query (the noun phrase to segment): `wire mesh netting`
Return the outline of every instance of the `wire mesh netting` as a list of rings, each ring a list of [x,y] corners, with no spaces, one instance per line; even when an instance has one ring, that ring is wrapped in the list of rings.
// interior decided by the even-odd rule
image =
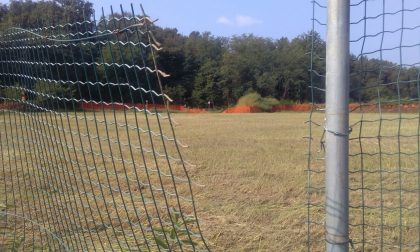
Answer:
[[[420,246],[420,86],[420,2],[415,0],[379,1],[351,1],[350,46],[351,50],[350,89],[350,116],[349,191],[350,245],[357,251],[418,251]],[[308,124],[310,130],[308,168],[308,250],[319,251],[325,247],[324,228],[325,211],[324,206],[325,176],[324,157],[324,116],[322,112],[325,93],[325,45],[320,42],[318,30],[322,35],[326,29],[326,1],[313,1],[313,26],[312,41],[311,88],[313,108]]]
[[[116,14],[111,8],[109,16],[103,13],[98,21],[92,16],[64,24],[49,23],[30,30],[15,27],[3,31],[0,36],[0,186],[0,250],[103,251],[207,251],[208,247],[201,233],[196,213],[188,171],[192,165],[183,160],[179,149],[186,147],[175,138],[174,123],[166,107],[171,99],[162,93],[162,80],[168,75],[158,69],[155,56],[162,48],[154,35],[154,21],[143,13],[137,16],[132,5],[130,10],[126,12],[121,8]]]

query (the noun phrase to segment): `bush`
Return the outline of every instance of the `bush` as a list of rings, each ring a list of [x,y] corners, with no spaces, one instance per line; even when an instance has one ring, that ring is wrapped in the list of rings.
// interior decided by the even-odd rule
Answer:
[[[240,106],[252,106],[257,107],[264,111],[271,111],[272,107],[280,104],[280,101],[275,98],[271,97],[263,97],[259,94],[255,92],[253,92],[243,96],[238,100],[237,105]]]
[[[37,105],[43,107],[51,106],[59,108],[65,107],[65,103],[71,103],[63,99],[64,98],[70,99],[74,97],[75,90],[68,86],[52,83],[41,81],[37,81],[34,86],[34,91],[38,94],[35,96],[34,103]]]
[[[17,86],[12,86],[5,88],[3,88],[1,92],[1,96],[7,99],[9,99],[15,101],[20,101],[22,96],[22,91],[18,90],[19,86],[15,85]]]

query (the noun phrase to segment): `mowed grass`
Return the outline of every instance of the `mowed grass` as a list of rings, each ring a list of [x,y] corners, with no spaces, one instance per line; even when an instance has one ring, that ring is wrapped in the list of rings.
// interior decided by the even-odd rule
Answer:
[[[201,228],[213,251],[307,251],[307,180],[308,148],[309,114],[282,112],[278,113],[236,114],[206,113],[198,114],[173,114],[177,139],[189,147],[181,149],[183,158],[196,166],[186,166],[193,183],[194,196]],[[357,251],[396,250],[415,250],[419,234],[419,198],[418,153],[420,148],[418,138],[418,116],[414,114],[360,114],[356,113],[351,116],[352,131],[350,135],[350,157],[351,235]],[[103,197],[107,198],[115,195],[118,205],[127,204],[131,213],[125,217],[123,209],[112,212],[109,221],[104,217],[108,224],[121,225],[114,217],[120,211],[123,218],[133,219],[133,209],[148,209],[154,216],[164,208],[156,210],[148,205],[143,206],[138,200],[130,203],[127,196],[130,191],[137,192],[142,190],[146,198],[152,198],[148,191],[124,181],[123,170],[133,179],[136,171],[119,163],[115,167],[109,166],[109,160],[92,156],[83,162],[81,146],[86,146],[86,134],[89,130],[92,135],[92,152],[99,152],[101,145],[106,156],[114,155],[117,159],[130,159],[128,139],[132,139],[131,146],[138,147],[137,138],[131,132],[116,134],[120,127],[115,127],[115,122],[135,125],[134,113],[127,113],[127,118],[121,113],[114,114],[107,112],[102,118],[108,118],[110,136],[106,136],[106,129],[102,123],[97,134],[103,138],[95,138],[94,121],[78,125],[80,133],[76,132],[75,122],[71,121],[66,131],[57,130],[56,138],[62,134],[59,144],[65,147],[70,143],[79,155],[70,153],[57,160],[66,165],[71,159],[73,163],[85,164],[89,173],[82,172],[66,173],[65,166],[56,171],[67,184],[61,185],[59,181],[52,181],[40,195],[57,193],[54,188],[64,188],[65,193],[69,193],[78,186],[93,197],[82,197],[81,205],[77,206],[79,199],[70,202],[76,211],[93,209],[86,221],[80,221],[88,228],[100,221],[98,214],[105,207],[112,209],[113,205],[109,200],[99,201],[98,205],[94,204],[98,190],[96,185],[103,184],[123,192],[104,192]],[[324,196],[321,190],[324,185],[322,138],[324,118],[323,113],[315,113],[312,120],[321,126],[313,124],[311,169],[318,172],[311,174],[311,186],[321,191],[311,191],[310,202],[318,206],[311,207],[311,220],[322,225],[311,225],[311,240],[320,242],[312,245],[313,251],[322,251],[324,243]],[[4,116],[2,130],[5,134],[10,117],[18,125],[25,122],[21,117]],[[54,150],[55,141],[48,143],[52,153],[43,153],[45,159],[50,159],[49,155],[59,156],[60,149]],[[70,224],[72,216],[58,212],[53,215],[56,220],[65,217]],[[188,199],[189,191],[181,183],[179,193]],[[177,158],[175,149],[167,138],[169,154]],[[167,121],[163,120],[163,134],[171,135]],[[3,159],[14,154],[12,161],[20,159],[13,153],[9,153],[3,148]],[[182,178],[182,169],[174,164],[174,172]],[[118,138],[123,144],[121,152],[117,151],[118,143],[113,141]],[[173,191],[170,178],[162,183]],[[151,183],[158,186],[158,178],[152,174]],[[142,163],[141,155],[134,155],[134,162]],[[117,230],[118,234],[112,238],[122,241],[121,230]],[[149,136],[143,133],[140,139],[146,144]],[[95,182],[93,186],[89,187],[88,173]],[[60,123],[46,117],[36,120]],[[151,129],[157,132],[156,122],[150,122]],[[155,144],[156,151],[162,153],[162,145]],[[154,161],[146,154],[146,162],[152,165]],[[42,128],[38,128],[38,135],[44,137]],[[33,208],[38,209],[41,204],[35,202]],[[41,209],[32,211],[42,216]],[[186,210],[191,211],[187,203],[183,203]],[[165,159],[158,161],[165,167]],[[81,116],[92,117],[92,112]],[[125,222],[120,228],[129,228]],[[119,250],[115,244],[110,244],[115,250]],[[100,170],[99,176],[94,174],[95,170]],[[12,135],[18,129],[7,132]],[[73,132],[73,140],[67,132]],[[108,234],[106,229],[100,236]],[[17,178],[10,183],[17,184]],[[93,168],[95,161],[98,168]],[[104,177],[109,174],[109,181]],[[42,140],[36,139],[35,144]],[[2,147],[7,147],[4,141]],[[164,168],[167,175],[169,170]]]
[[[175,128],[178,140],[190,147],[181,149],[184,159],[196,166],[186,166],[194,183],[193,188],[201,227],[212,249],[216,251],[265,251],[304,250],[306,236],[305,175],[307,144],[303,137],[307,132],[307,114],[291,113],[247,114],[172,114],[178,124]],[[126,170],[131,180],[135,180],[135,172],[129,163],[122,165],[121,159],[130,160],[128,138],[135,149],[134,159],[138,164],[142,164],[142,156],[138,154],[138,139],[131,129],[128,134],[123,127],[116,127],[115,123],[135,125],[134,113],[128,113],[126,122],[123,113],[117,113],[115,118],[111,112],[95,114],[100,122],[107,118],[108,128],[102,123],[98,123],[99,129],[95,128],[95,121],[91,120],[86,124],[83,118],[92,118],[94,113],[78,114],[79,120],[63,118],[63,125],[60,118],[43,113],[30,113],[24,116],[6,112],[2,117],[2,134],[8,137],[9,142],[2,142],[3,161],[17,164],[16,168],[6,169],[7,192],[10,205],[13,190],[17,196],[14,204],[21,215],[30,212],[35,223],[57,223],[64,218],[63,225],[49,227],[58,234],[68,226],[82,226],[86,230],[94,230],[103,218],[107,224],[117,226],[117,235],[107,229],[101,232],[100,237],[85,231],[82,237],[87,238],[89,249],[109,235],[113,244],[105,245],[104,250],[111,246],[115,249],[134,247],[130,240],[126,246],[121,233],[123,228],[130,229],[123,219],[135,220],[134,208],[141,213],[147,208],[154,217],[159,212],[164,216],[164,205],[160,205],[158,211],[152,206],[142,204],[137,195],[133,204],[128,195],[141,190],[147,200],[152,198],[149,192],[126,180],[122,171]],[[18,194],[18,183],[28,191],[31,185],[36,186],[35,197]],[[26,226],[28,247],[32,241],[31,233],[40,232],[28,222]],[[45,211],[44,204],[63,204],[72,211],[49,208]],[[168,153],[177,159],[171,140],[167,140]],[[179,194],[188,198],[188,190],[180,183],[178,189]],[[141,134],[143,148],[150,148],[147,134]],[[158,137],[154,137],[156,152],[164,153]],[[153,159],[151,153],[145,153],[146,162],[153,168]],[[151,183],[159,190],[158,178],[152,172]],[[164,134],[170,136],[167,120],[162,120]],[[169,178],[164,178],[165,188],[174,191]],[[169,173],[163,157],[159,160],[163,172]],[[143,167],[138,167],[139,176],[145,184]],[[150,126],[154,133],[158,132],[156,121],[152,121]],[[182,170],[175,166],[175,174],[182,178]],[[64,238],[64,242],[76,241],[77,236]],[[78,219],[76,214],[84,212],[87,219]],[[184,208],[190,213],[189,204],[182,201]],[[144,116],[138,118],[140,125],[145,125]],[[21,156],[25,147],[28,160]],[[130,214],[126,215],[123,205],[127,205]],[[112,165],[110,156],[113,156],[117,166]],[[116,140],[123,144],[121,153]],[[49,170],[53,172],[50,176],[42,175]],[[10,227],[13,227],[13,218],[9,216]],[[112,200],[113,195],[117,203],[117,210]],[[118,213],[123,220],[123,225],[118,219]],[[112,211],[108,217],[105,208]],[[45,202],[41,199],[49,198],[51,202]],[[105,158],[97,155],[103,151]],[[145,227],[148,221],[141,219]],[[118,245],[115,239],[119,239],[122,245]],[[23,221],[14,220],[21,226]],[[56,123],[61,129],[52,127]],[[15,213],[13,207],[8,212]],[[14,229],[7,229],[12,234]],[[162,194],[156,193],[158,199]],[[169,197],[171,203],[175,198]],[[100,185],[104,188],[101,194]]]
[[[184,156],[198,166],[190,173],[194,181],[205,186],[195,188],[195,196],[199,210],[200,222],[206,236],[217,251],[304,251],[306,246],[306,191],[307,141],[303,137],[309,134],[307,125],[308,113],[262,113],[258,114],[175,114],[174,118],[181,124],[176,129],[178,138],[189,144],[189,148],[184,150]]]
[[[194,115],[176,114],[176,119],[183,123],[177,128],[178,136],[190,144],[190,148],[184,154],[199,166],[191,174],[197,182],[206,186],[195,190],[202,224],[205,234],[217,251],[307,251],[307,195],[308,141],[305,137],[309,135],[308,113],[277,113],[247,114],[204,114]],[[420,215],[419,210],[420,203],[419,156],[419,114],[377,113],[355,113],[350,116],[351,131],[350,136],[350,178],[350,237],[356,251],[400,251],[414,251],[418,249]],[[311,165],[311,187],[322,189],[310,194],[311,203],[316,204],[310,209],[311,221],[322,225],[311,224],[311,251],[324,251],[325,218],[323,189],[324,185],[324,152],[322,147],[324,126],[324,113],[315,113],[311,119],[318,124],[312,124]]]

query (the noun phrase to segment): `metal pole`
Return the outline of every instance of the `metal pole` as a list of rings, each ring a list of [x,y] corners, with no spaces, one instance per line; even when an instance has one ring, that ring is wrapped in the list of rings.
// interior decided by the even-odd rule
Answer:
[[[348,157],[349,149],[348,145],[349,123],[348,100],[349,102],[349,41],[350,19],[350,0],[328,0],[328,9],[327,41],[326,70],[326,157],[326,249],[327,252],[347,252],[349,248],[348,215],[349,198],[348,191]]]

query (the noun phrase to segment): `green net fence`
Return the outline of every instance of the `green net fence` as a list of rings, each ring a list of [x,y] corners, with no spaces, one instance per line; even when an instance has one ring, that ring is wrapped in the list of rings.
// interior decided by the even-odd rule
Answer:
[[[174,123],[167,109],[170,100],[162,91],[162,84],[167,74],[159,70],[156,58],[162,47],[154,35],[154,21],[143,12],[137,15],[132,5],[128,12],[121,8],[116,12],[111,8],[109,16],[103,13],[98,21],[92,14],[63,24],[51,22],[40,24],[39,28],[25,29],[15,27],[2,30],[0,37],[0,251],[44,251],[205,251],[209,249],[202,235],[196,213],[192,191],[192,184],[187,172],[193,166],[182,158],[181,149],[187,147],[175,138]]]
[[[350,89],[350,119],[349,188],[350,246],[356,251],[419,251],[420,245],[420,99],[420,2],[413,0],[387,1],[362,1],[351,1],[350,46],[351,50]],[[312,78],[311,87],[313,109],[308,123],[310,130],[308,168],[308,250],[318,251],[323,250],[325,245],[324,230],[324,189],[324,121],[323,108],[325,85],[325,47],[319,34],[324,34],[326,27],[326,1],[313,1],[312,63],[310,70]]]

